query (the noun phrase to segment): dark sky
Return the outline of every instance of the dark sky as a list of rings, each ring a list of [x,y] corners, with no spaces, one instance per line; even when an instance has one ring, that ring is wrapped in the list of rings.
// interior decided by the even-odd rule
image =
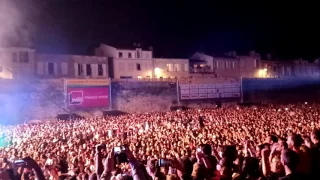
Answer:
[[[320,56],[320,47],[318,43],[320,39],[319,14],[316,4],[305,3],[300,1],[287,3],[280,1],[251,1],[238,0],[234,1],[222,0],[217,1],[213,0],[204,1],[200,0],[189,1],[185,0],[150,0],[146,1],[136,0],[25,0],[30,2],[37,13],[25,11],[26,15],[32,17],[32,22],[36,29],[35,42],[35,47],[42,52],[58,53],[87,54],[90,48],[101,43],[116,45],[120,47],[129,47],[135,42],[141,43],[144,47],[153,46],[155,55],[159,57],[187,57],[196,51],[203,51],[210,54],[220,54],[227,51],[234,50],[245,53],[254,49],[260,53],[273,52],[283,58],[315,58]]]

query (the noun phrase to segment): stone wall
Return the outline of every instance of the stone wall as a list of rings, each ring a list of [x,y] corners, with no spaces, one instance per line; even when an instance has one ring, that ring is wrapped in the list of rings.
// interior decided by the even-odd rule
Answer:
[[[116,82],[112,84],[112,88],[113,108],[122,111],[131,113],[144,112],[166,111],[169,110],[171,106],[176,105],[177,101],[176,90],[176,83],[160,82]]]
[[[108,108],[101,108],[79,111],[73,111],[71,112],[65,108],[65,101],[63,83],[62,79],[47,80],[43,80],[29,81],[28,82],[13,80],[0,80],[0,124],[15,124],[35,120],[51,120],[56,118],[58,114],[66,114],[70,113],[85,117],[99,116],[103,115],[103,111],[108,110]],[[176,88],[176,83],[160,82],[112,82],[112,103],[113,109],[131,113],[142,112],[165,111],[170,110],[170,106],[177,105]]]
[[[14,80],[0,80],[0,124],[14,124],[37,120],[42,120],[40,121],[56,119],[58,114],[67,114],[72,113],[84,117],[100,116],[103,115],[103,111],[109,110],[109,108],[99,108],[87,110],[75,111],[70,111],[65,109],[65,100],[63,83],[63,79],[47,79],[45,80],[24,81]],[[111,86],[112,90],[112,109],[122,111],[128,113],[138,113],[162,111],[168,111],[173,106],[178,106],[176,83],[166,82],[112,82]],[[205,102],[188,102],[181,102],[181,106],[187,106],[191,108],[202,108],[215,107],[216,104],[209,101]]]
[[[177,94],[176,83],[160,82],[121,82],[116,83],[112,83],[112,88],[113,108],[122,111],[132,113],[146,112],[167,111],[174,106],[178,106]],[[181,101],[179,106],[183,106],[196,109],[203,108],[216,108],[216,102],[211,100],[198,100],[196,101]],[[235,106],[237,102],[223,102],[222,107]]]

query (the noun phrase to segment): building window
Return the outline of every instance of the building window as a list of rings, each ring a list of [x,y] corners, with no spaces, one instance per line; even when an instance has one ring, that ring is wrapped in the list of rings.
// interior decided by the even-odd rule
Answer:
[[[179,71],[179,64],[173,64],[173,71]]]
[[[219,61],[216,61],[216,69],[220,68],[219,67]]]
[[[292,74],[291,71],[291,67],[287,67],[287,75],[291,75]]]
[[[28,52],[19,52],[19,62],[22,63],[28,63],[29,61],[29,57]]]
[[[22,63],[24,62],[24,52],[19,52],[19,62]]]
[[[140,51],[137,51],[137,58],[140,58]]]
[[[54,63],[48,63],[48,74],[50,75],[54,75]]]
[[[119,58],[122,58],[123,57],[123,53],[121,52],[119,52]]]
[[[78,74],[80,77],[83,73],[83,68],[82,64],[78,64]]]
[[[87,76],[91,76],[92,75],[92,71],[91,64],[86,64],[86,72]]]
[[[232,65],[232,69],[235,69],[235,62],[233,60]]]
[[[141,66],[138,62],[136,65],[137,71],[141,71]]]
[[[23,52],[23,62],[25,63],[29,63],[29,57],[28,52]]]
[[[98,64],[98,76],[103,76],[103,68],[102,64]]]
[[[17,52],[13,52],[15,53],[12,53],[12,62],[16,63],[17,61]]]
[[[225,61],[225,68],[228,69],[229,67],[229,62],[227,61]]]
[[[173,65],[171,64],[167,64],[167,69],[169,72],[173,71]]]
[[[132,53],[128,53],[128,58],[132,58]]]

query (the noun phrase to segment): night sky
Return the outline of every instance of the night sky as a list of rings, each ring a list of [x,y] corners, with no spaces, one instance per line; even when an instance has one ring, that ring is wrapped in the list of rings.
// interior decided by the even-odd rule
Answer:
[[[147,1],[135,0],[15,0],[20,8],[25,9],[21,12],[27,20],[32,31],[32,39],[34,47],[40,52],[53,53],[88,54],[93,47],[103,43],[126,48],[132,47],[133,42],[141,43],[144,48],[152,46],[157,57],[168,57],[185,58],[198,51],[219,55],[227,51],[235,50],[243,54],[251,50],[263,53],[272,52],[281,58],[296,58],[300,57],[314,59],[320,56],[320,47],[319,43],[320,37],[319,11],[316,4],[287,1],[291,3],[279,3],[280,1],[262,1],[258,0],[252,2],[239,0],[235,1],[219,0],[198,1],[151,0]]]

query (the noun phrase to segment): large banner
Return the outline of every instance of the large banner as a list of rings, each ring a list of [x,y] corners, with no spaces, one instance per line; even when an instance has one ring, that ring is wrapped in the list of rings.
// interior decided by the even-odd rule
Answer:
[[[66,102],[67,108],[72,109],[98,108],[101,107],[109,107],[110,101],[109,92],[110,84],[109,80],[101,79],[67,79],[65,80]]]
[[[241,96],[241,90],[240,83],[236,82],[232,83],[228,83],[212,84],[180,84],[179,86],[180,94],[180,98],[181,100],[194,99],[208,99],[229,98],[240,98]]]

